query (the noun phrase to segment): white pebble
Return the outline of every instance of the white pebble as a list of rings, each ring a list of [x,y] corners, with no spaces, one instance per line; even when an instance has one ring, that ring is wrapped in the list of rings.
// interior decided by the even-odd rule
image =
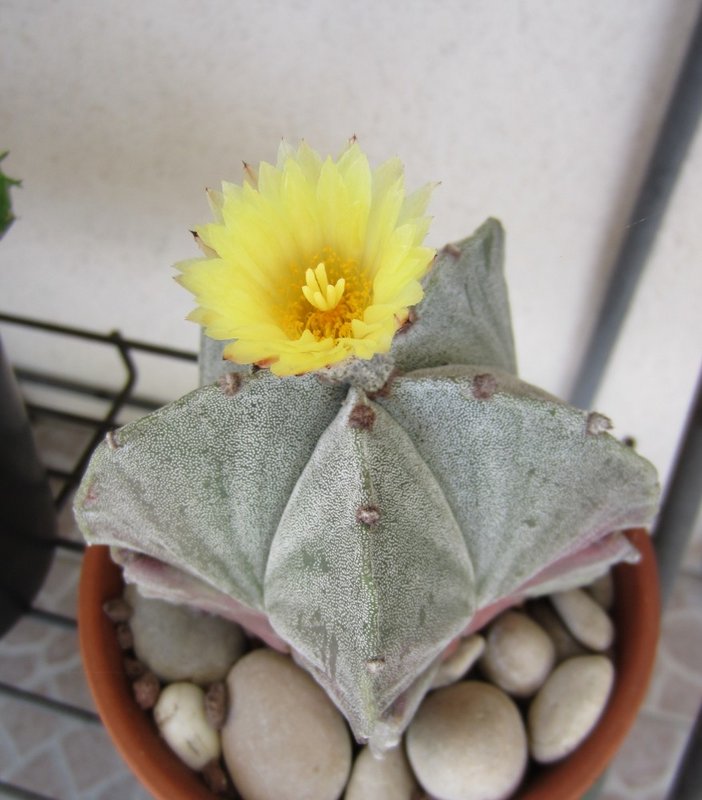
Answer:
[[[189,681],[203,685],[223,680],[234,662],[242,655],[246,646],[246,639],[240,627],[229,621],[188,607],[142,596],[133,584],[125,589],[125,597],[134,610],[129,623],[133,634],[135,653],[156,675],[166,682]]]
[[[231,776],[241,795],[247,800],[335,800],[341,795],[347,780],[351,763],[351,741],[345,722],[324,691],[310,675],[293,663],[290,658],[266,649],[259,649],[247,654],[234,665],[227,679],[230,700],[229,715],[221,732],[224,757]]]
[[[387,751],[383,758],[376,758],[368,747],[363,748],[355,760],[343,800],[412,800],[417,786],[402,746]]]
[[[529,745],[532,757],[542,763],[550,763],[566,756],[580,745],[596,724],[605,708],[614,681],[614,669],[609,659],[600,655],[588,655],[573,658],[563,662],[554,671],[531,703],[528,713]]]
[[[555,649],[552,640],[539,625],[523,613],[514,611],[508,611],[495,620],[489,628],[486,639],[486,646],[481,661],[481,667],[488,678],[505,691],[516,697],[529,697],[544,683],[552,668],[555,660]]]
[[[219,758],[221,751],[219,734],[210,726],[205,713],[204,693],[201,688],[191,683],[180,682],[171,684],[162,691],[154,710],[154,717],[159,731],[170,747],[187,766],[194,770],[200,770],[210,761]]]
[[[526,735],[521,717],[515,703],[501,690],[485,682],[465,681],[431,693],[424,701],[406,733],[407,754],[417,779],[429,794],[440,800],[503,800],[510,796],[521,780],[527,761]]]
[[[442,688],[458,681],[468,672],[483,653],[485,646],[485,640],[482,636],[475,634],[461,640],[456,649],[451,655],[441,662],[431,684],[431,689]]]
[[[577,640],[590,649],[599,652],[607,650],[612,644],[614,636],[614,627],[607,613],[584,591],[580,589],[574,589],[566,591],[558,592],[550,596],[551,601],[558,614],[568,629]]]
[[[581,645],[569,632],[546,598],[543,598],[530,602],[527,608],[528,613],[544,630],[549,636],[554,644],[556,659],[559,663],[567,658],[575,656],[588,654],[588,650]]]
[[[608,610],[612,608],[614,600],[614,581],[611,571],[608,571],[598,578],[585,588],[592,597],[603,609]]]

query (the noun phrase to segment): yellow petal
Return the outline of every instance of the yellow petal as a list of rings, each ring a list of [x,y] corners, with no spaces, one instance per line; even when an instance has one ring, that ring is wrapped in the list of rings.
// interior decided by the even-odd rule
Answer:
[[[369,358],[390,348],[393,336],[408,307],[422,298],[420,280],[428,269],[435,252],[422,245],[430,221],[425,212],[433,186],[428,184],[409,196],[404,193],[404,171],[398,159],[392,159],[372,171],[358,143],[353,139],[337,159],[323,158],[303,141],[297,148],[281,141],[275,166],[264,161],[256,168],[246,164],[244,184],[222,183],[222,192],[207,192],[216,221],[195,229],[207,257],[180,262],[178,282],[193,294],[198,306],[189,318],[204,326],[207,334],[217,339],[235,339],[225,350],[226,357],[241,363],[263,363],[279,376],[317,370],[351,357]]]

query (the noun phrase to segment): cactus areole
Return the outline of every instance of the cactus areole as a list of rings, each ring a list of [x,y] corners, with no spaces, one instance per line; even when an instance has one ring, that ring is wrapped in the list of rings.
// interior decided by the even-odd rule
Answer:
[[[660,495],[654,467],[609,434],[607,418],[575,408],[518,379],[503,265],[503,230],[490,218],[469,238],[435,254],[423,246],[430,186],[405,197],[401,164],[393,160],[372,171],[355,141],[337,161],[322,161],[311,148],[282,146],[277,166],[247,167],[243,187],[228,185],[211,196],[217,222],[195,231],[206,257],[180,265],[182,283],[195,294],[199,305],[192,317],[207,329],[201,361],[203,387],[113,434],[95,452],[77,496],[76,513],[87,542],[109,545],[126,578],[148,595],[186,603],[235,619],[275,648],[288,652],[323,685],[358,737],[379,753],[396,744],[424,695],[443,655],[459,637],[477,629],[498,611],[523,599],[589,582],[615,562],[638,558],[620,530],[650,525]]]

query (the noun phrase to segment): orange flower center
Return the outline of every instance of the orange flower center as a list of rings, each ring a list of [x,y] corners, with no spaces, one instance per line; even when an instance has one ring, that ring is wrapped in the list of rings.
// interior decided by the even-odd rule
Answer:
[[[291,279],[288,288],[285,307],[281,309],[280,318],[281,326],[291,339],[297,339],[305,330],[309,330],[318,341],[327,338],[353,337],[351,324],[354,319],[361,319],[371,299],[371,284],[369,278],[360,270],[356,261],[352,259],[342,260],[332,248],[326,246],[320,253],[316,253],[303,267],[296,263],[290,266]]]

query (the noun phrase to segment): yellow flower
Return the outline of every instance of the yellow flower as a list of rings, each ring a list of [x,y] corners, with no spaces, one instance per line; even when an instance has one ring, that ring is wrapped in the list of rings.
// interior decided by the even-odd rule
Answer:
[[[208,336],[221,340],[235,339],[224,350],[224,358],[239,363],[257,363],[282,376],[314,371],[353,356],[364,359],[389,350],[394,333],[406,320],[409,308],[423,297],[420,281],[433,259],[434,251],[422,246],[430,221],[425,215],[432,185],[405,196],[403,166],[394,158],[374,170],[354,139],[338,159],[323,158],[304,142],[296,150],[283,141],[276,167],[262,161],[257,174],[247,165],[242,186],[223,182],[222,192],[208,192],[216,222],[196,228],[195,235],[206,257],[180,263],[178,281],[195,295],[198,307],[188,318],[203,325]]]

